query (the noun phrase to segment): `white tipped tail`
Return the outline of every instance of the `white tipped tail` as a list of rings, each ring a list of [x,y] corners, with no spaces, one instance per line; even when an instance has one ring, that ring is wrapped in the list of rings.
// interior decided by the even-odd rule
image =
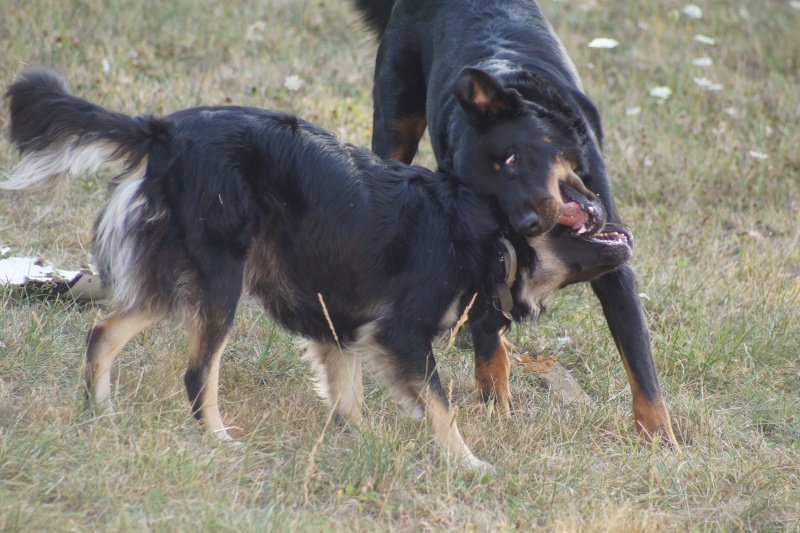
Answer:
[[[166,123],[157,119],[139,117],[135,118],[112,112],[68,93],[61,77],[53,71],[39,68],[22,74],[9,88],[6,94],[9,102],[10,120],[10,139],[20,152],[21,162],[0,183],[0,189],[21,191],[42,192],[49,197],[51,205],[62,197],[70,181],[85,173],[95,171],[105,166],[115,167],[121,174],[120,179],[137,174],[145,162],[151,140],[166,129]]]

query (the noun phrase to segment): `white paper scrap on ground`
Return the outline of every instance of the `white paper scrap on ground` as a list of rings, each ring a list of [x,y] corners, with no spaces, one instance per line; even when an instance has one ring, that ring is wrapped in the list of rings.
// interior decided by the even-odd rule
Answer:
[[[9,286],[14,286],[27,289],[34,293],[48,295],[58,298],[71,298],[80,300],[97,299],[102,298],[102,291],[99,277],[90,270],[85,269],[74,271],[57,269],[51,265],[45,264],[41,258],[31,257],[11,257],[0,260],[0,285]]]

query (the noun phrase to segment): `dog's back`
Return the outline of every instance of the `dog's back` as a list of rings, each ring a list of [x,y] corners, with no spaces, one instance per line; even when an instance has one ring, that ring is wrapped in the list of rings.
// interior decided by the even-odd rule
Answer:
[[[316,293],[328,293],[334,325],[347,335],[372,311],[356,312],[407,298],[412,285],[397,274],[438,264],[449,275],[446,242],[483,242],[495,225],[485,205],[469,192],[452,186],[426,169],[385,162],[315,126],[290,115],[265,110],[231,106],[188,109],[163,118],[127,116],[111,112],[67,93],[62,81],[51,71],[35,71],[24,74],[10,89],[11,139],[22,153],[22,160],[3,188],[53,191],[83,171],[111,164],[119,167],[110,199],[96,219],[93,251],[102,278],[112,291],[113,304],[122,309],[146,308],[155,315],[187,316],[194,312],[195,303],[228,264],[224,277],[238,278],[230,289],[247,286],[260,295],[277,318],[302,334],[314,336],[330,329],[320,312]],[[469,273],[479,267],[467,264]]]

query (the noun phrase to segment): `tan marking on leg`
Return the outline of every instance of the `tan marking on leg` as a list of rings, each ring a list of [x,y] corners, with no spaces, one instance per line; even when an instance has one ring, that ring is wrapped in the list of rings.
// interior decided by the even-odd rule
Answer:
[[[463,440],[458,429],[456,421],[456,413],[445,404],[441,400],[435,393],[429,391],[424,396],[425,409],[426,415],[433,438],[449,455],[453,459],[466,469],[478,471],[492,471],[492,466],[476,457]]]
[[[635,383],[631,383],[634,417],[639,435],[645,442],[652,442],[656,437],[660,437],[665,443],[676,451],[681,451],[673,431],[670,417],[664,399],[659,397],[651,401],[646,398]]]
[[[428,382],[412,376],[409,372],[398,367],[394,356],[374,340],[374,329],[365,329],[358,344],[362,345],[359,351],[365,355],[370,366],[380,381],[384,383],[395,399],[410,412],[422,411],[427,419],[433,439],[460,465],[472,470],[488,471],[492,469],[491,465],[480,460],[472,453],[461,437],[456,424],[455,414],[450,409],[441,387],[440,381],[434,368],[427,368],[425,373],[428,377]],[[435,366],[434,358],[430,353],[426,363]],[[431,383],[435,383],[436,388],[432,387]]]
[[[483,398],[493,398],[500,412],[505,413],[510,412],[511,396],[509,384],[510,364],[505,345],[505,338],[501,334],[498,344],[489,360],[482,359],[476,360],[474,372],[478,389]]]
[[[409,115],[396,120],[393,126],[393,148],[390,153],[390,159],[400,161],[410,165],[417,150],[418,144],[423,134],[426,127],[426,121],[424,115]]]
[[[109,399],[111,384],[111,369],[118,354],[133,337],[156,322],[158,318],[148,314],[139,312],[127,313],[115,312],[91,328],[87,337],[85,380],[87,388],[90,392],[92,404],[98,414],[113,413],[113,407]]]
[[[232,437],[228,434],[227,429],[222,420],[219,408],[219,378],[222,354],[227,344],[230,335],[226,335],[212,356],[209,366],[207,379],[200,393],[202,400],[199,409],[200,415],[207,430],[210,433],[218,439],[223,441],[232,440]],[[192,350],[190,346],[190,360],[197,357],[198,352]]]
[[[680,453],[680,447],[673,431],[670,417],[665,403],[661,395],[651,401],[644,395],[630,370],[627,357],[621,347],[618,346],[628,378],[632,395],[633,412],[638,434],[643,441],[649,443],[658,437],[675,451]]]
[[[321,397],[327,401],[331,407],[335,407],[338,413],[351,422],[359,425],[362,417],[363,395],[362,364],[361,357],[347,350],[341,350],[337,345],[318,343],[308,340],[308,350],[307,355],[311,360],[316,376],[317,389]]]

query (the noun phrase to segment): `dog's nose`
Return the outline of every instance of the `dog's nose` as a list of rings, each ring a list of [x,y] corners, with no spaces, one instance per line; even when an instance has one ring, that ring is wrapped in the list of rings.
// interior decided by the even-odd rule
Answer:
[[[517,226],[517,231],[527,237],[534,237],[541,234],[542,230],[540,222],[540,218],[536,212],[531,211],[523,217],[523,218]]]

